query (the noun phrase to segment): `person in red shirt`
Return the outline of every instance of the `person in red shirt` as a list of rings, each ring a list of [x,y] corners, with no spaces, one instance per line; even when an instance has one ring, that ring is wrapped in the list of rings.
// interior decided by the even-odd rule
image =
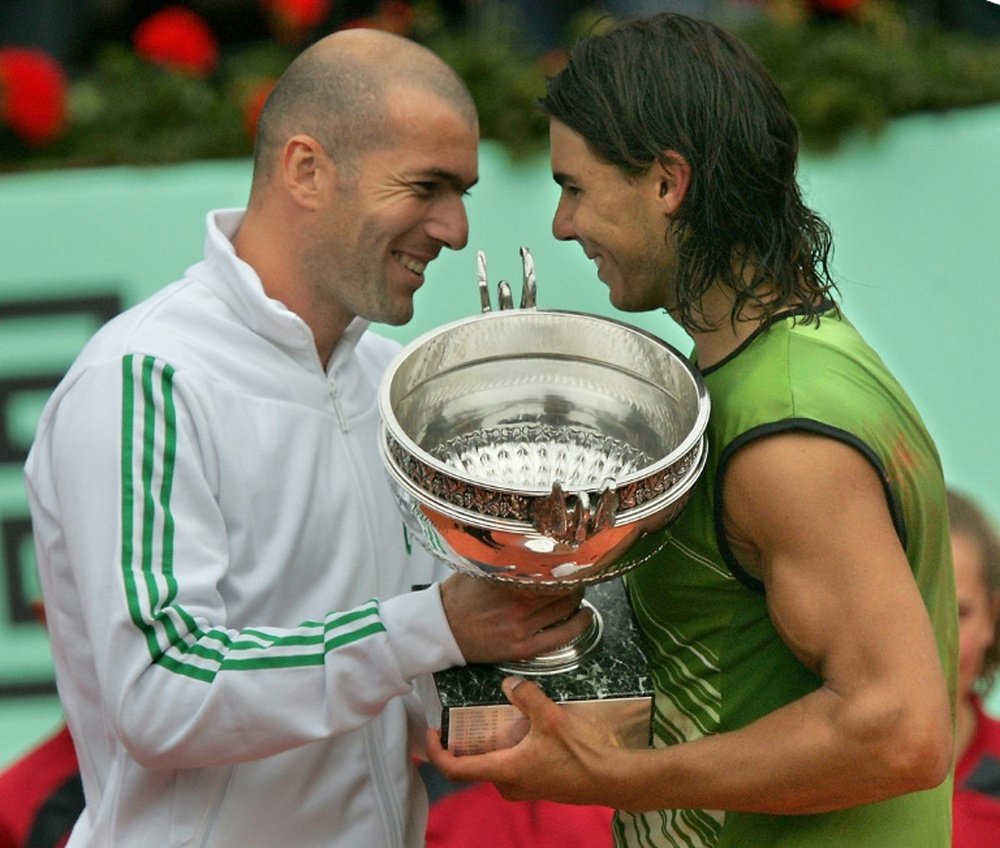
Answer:
[[[75,822],[85,806],[76,752],[68,729],[64,724],[59,730],[0,772],[0,848],[64,848]],[[45,610],[40,600],[31,605],[40,621],[45,625]]]
[[[483,845],[492,848],[566,848],[612,848],[611,822],[613,811],[607,807],[568,805],[545,801],[506,802],[492,783],[473,783],[441,797],[431,805],[426,835],[426,848],[465,848],[472,845]]]
[[[956,765],[953,801],[953,848],[996,848],[1000,843],[1000,720],[984,712],[982,699],[992,686],[1000,661],[1000,536],[981,508],[966,496],[950,490],[948,503],[959,615],[959,634],[960,652],[956,733],[955,737]]]
[[[84,805],[82,786],[74,746],[68,730],[64,724],[61,729],[0,773],[0,848],[62,848],[66,843],[70,832]]]

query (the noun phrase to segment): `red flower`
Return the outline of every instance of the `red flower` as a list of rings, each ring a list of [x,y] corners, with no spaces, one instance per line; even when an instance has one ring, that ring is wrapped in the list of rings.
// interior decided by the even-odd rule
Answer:
[[[0,49],[0,123],[6,124],[28,145],[39,146],[51,141],[59,135],[65,125],[67,117],[66,79],[61,66],[44,51],[28,48],[9,47]]]
[[[815,11],[840,16],[848,15],[861,5],[862,0],[810,0],[809,4]]]
[[[194,12],[181,6],[169,6],[144,20],[133,33],[133,42],[136,52],[145,59],[172,69],[200,76],[209,74],[216,66],[219,55],[219,46],[214,34],[201,17]]]
[[[264,9],[275,21],[276,25],[281,29],[299,31],[309,29],[319,24],[327,18],[332,9],[332,0],[261,0]]]
[[[243,110],[244,126],[248,136],[253,140],[256,136],[260,115],[266,100],[276,83],[276,79],[267,79],[256,86],[245,101]]]

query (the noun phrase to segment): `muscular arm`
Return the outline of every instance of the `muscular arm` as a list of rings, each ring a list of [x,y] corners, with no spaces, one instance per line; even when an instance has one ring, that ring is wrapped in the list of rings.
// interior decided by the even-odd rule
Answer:
[[[532,732],[515,748],[476,758],[452,758],[431,739],[431,756],[452,779],[493,779],[511,798],[542,797],[576,803],[601,803],[627,810],[689,807],[782,813],[818,812],[866,803],[936,785],[946,776],[951,754],[950,716],[947,695],[930,623],[893,527],[877,473],[859,452],[832,439],[795,432],[754,442],[735,455],[726,473],[726,528],[741,559],[764,579],[772,621],[792,651],[824,681],[819,689],[739,730],[660,750],[634,751],[616,747],[607,731],[574,719],[550,703],[531,683],[518,686],[511,698],[532,716]]]

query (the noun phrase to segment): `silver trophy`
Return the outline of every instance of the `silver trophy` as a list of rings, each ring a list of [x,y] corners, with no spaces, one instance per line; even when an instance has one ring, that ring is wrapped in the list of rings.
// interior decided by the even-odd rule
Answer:
[[[477,254],[482,314],[441,326],[408,344],[391,363],[380,385],[381,453],[405,519],[426,548],[457,571],[534,590],[561,589],[607,583],[651,558],[668,537],[660,532],[638,546],[638,540],[669,525],[682,509],[705,464],[709,398],[697,370],[670,344],[626,323],[585,313],[537,309],[535,268],[530,252],[522,247],[523,285],[519,308],[514,307],[510,284],[500,281],[497,311],[491,307],[484,253]],[[606,623],[599,609],[586,600],[592,611],[592,625],[578,639],[555,652],[500,667],[500,671],[531,675],[565,675],[586,663],[602,643]]]

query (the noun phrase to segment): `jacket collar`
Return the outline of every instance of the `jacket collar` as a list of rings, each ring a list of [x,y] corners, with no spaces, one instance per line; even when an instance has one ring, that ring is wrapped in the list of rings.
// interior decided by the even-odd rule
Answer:
[[[247,327],[286,351],[295,359],[319,365],[313,333],[303,319],[279,301],[268,296],[255,269],[237,256],[232,241],[244,216],[244,209],[219,209],[207,214],[204,260],[191,268],[187,274],[205,284],[230,307]],[[371,322],[356,316],[348,326],[334,350],[326,370],[331,375],[351,354]]]

